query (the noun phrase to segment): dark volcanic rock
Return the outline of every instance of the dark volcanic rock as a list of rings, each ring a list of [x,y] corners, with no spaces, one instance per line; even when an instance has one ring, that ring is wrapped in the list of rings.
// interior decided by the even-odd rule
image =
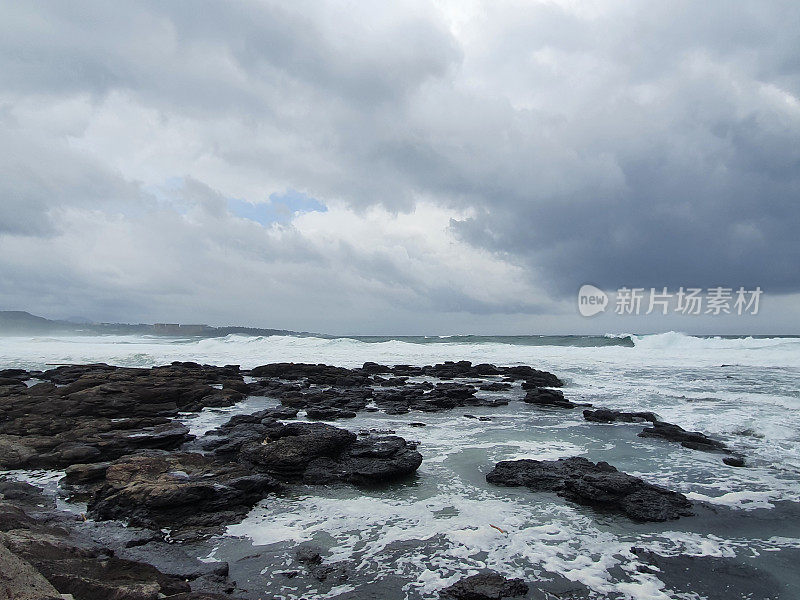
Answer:
[[[562,408],[573,408],[579,405],[566,399],[561,391],[537,387],[534,387],[529,389],[523,400],[527,403],[543,406],[550,406]]]
[[[286,380],[292,380],[307,379],[309,383],[320,385],[327,385],[344,387],[369,385],[370,381],[367,373],[359,372],[345,368],[321,364],[291,363],[275,363],[252,368],[249,374],[254,377],[271,377]]]
[[[505,391],[512,388],[512,386],[510,383],[496,382],[492,382],[490,383],[479,385],[479,389],[483,391]]]
[[[187,428],[173,419],[180,411],[197,411],[207,406],[227,406],[241,399],[244,382],[237,366],[216,367],[185,363],[174,363],[168,366],[149,369],[115,367],[103,364],[62,366],[36,375],[47,382],[28,387],[14,388],[0,395],[0,468],[63,468],[72,464],[108,461],[142,449],[174,449],[190,439]]]
[[[654,423],[659,421],[658,416],[651,412],[626,412],[600,408],[595,410],[583,410],[584,419],[588,421],[604,423],[619,422],[635,423],[647,421]]]
[[[108,467],[110,463],[105,462],[103,463],[81,464],[76,464],[72,465],[65,470],[65,483],[70,485],[77,484],[84,484],[102,480],[105,476]]]
[[[659,421],[655,421],[652,427],[646,428],[638,436],[643,437],[659,438],[675,442],[679,442],[682,446],[693,449],[707,451],[729,451],[725,445],[721,442],[713,439],[700,432],[689,432],[677,425]]]
[[[483,573],[467,577],[440,591],[440,597],[444,600],[501,600],[505,598],[514,598],[524,596],[528,593],[529,587],[522,579],[513,579],[507,578],[497,573]]]
[[[357,416],[357,412],[335,408],[308,408],[306,414],[309,419],[318,420],[334,420],[342,418],[353,418]]]
[[[115,519],[126,520],[136,525],[152,528],[190,526],[202,527],[219,525],[241,517],[257,502],[270,492],[280,490],[280,485],[268,474],[251,472],[237,463],[216,461],[199,453],[170,453],[158,451],[148,451],[142,454],[125,457],[108,466],[101,487],[89,504],[89,514],[99,519]]]
[[[298,422],[278,426],[272,429],[263,441],[248,443],[242,447],[241,456],[244,461],[257,469],[284,480],[298,480],[310,483],[328,483],[338,481],[360,484],[388,482],[411,474],[421,465],[422,458],[412,445],[398,436],[379,436],[360,439],[353,433],[327,424]]]
[[[0,597],[4,600],[61,600],[61,595],[52,584],[28,562],[15,555],[0,544]]]
[[[499,462],[486,477],[487,482],[507,486],[524,486],[534,491],[551,491],[580,504],[595,506],[623,513],[632,519],[640,521],[663,521],[691,514],[691,502],[682,494],[659,487],[622,472],[605,462],[593,463],[581,456],[554,461],[520,460]]]
[[[59,593],[55,598],[61,598],[60,594],[72,594],[76,599],[129,600],[150,600],[181,593],[189,593],[190,587],[184,579],[164,574],[150,564],[118,558],[111,550],[85,539],[74,539],[65,528],[44,528],[39,525],[30,528],[18,529],[0,534],[0,545],[35,568]],[[12,599],[29,597],[13,595]],[[28,596],[41,600],[44,596]],[[68,521],[61,521],[63,525],[68,525]]]
[[[13,507],[15,517],[0,534],[0,597],[24,600],[60,600],[62,594],[70,594],[77,600],[157,600],[161,598],[192,600],[233,599],[231,595],[221,596],[213,593],[234,588],[227,579],[227,563],[204,563],[183,551],[180,545],[157,541],[161,536],[146,533],[142,543],[130,544],[124,542],[143,537],[134,528],[77,520],[74,514],[57,509],[52,498],[34,486],[19,482],[0,480],[0,515],[4,505]]]
[[[474,397],[478,389],[470,385],[455,383],[440,383],[435,385],[427,384],[420,384],[408,385],[403,389],[379,390],[374,393],[374,401],[386,414],[404,414],[413,410],[417,410],[425,412],[437,412],[458,407],[475,406],[495,407],[509,404],[507,400],[486,399]]]
[[[468,361],[446,361],[438,364],[419,367],[407,365],[386,366],[368,361],[359,369],[349,369],[321,364],[297,363],[274,363],[253,368],[248,374],[261,379],[256,383],[247,384],[250,391],[278,397],[284,406],[307,410],[310,418],[322,420],[346,418],[359,411],[376,410],[374,406],[368,406],[371,401],[387,414],[404,414],[412,410],[435,412],[466,406],[484,406],[493,407],[507,404],[507,400],[476,398],[475,394],[479,389],[487,391],[502,391],[511,388],[510,381],[525,380],[524,386],[562,386],[562,382],[553,374],[527,366],[499,367],[488,364],[473,365]],[[428,377],[448,380],[455,379],[470,380],[463,382],[411,382],[410,377]],[[503,375],[503,381],[487,380]]]
[[[362,367],[362,371],[369,373],[387,373],[391,371],[391,368],[377,363],[371,362],[365,362]]]

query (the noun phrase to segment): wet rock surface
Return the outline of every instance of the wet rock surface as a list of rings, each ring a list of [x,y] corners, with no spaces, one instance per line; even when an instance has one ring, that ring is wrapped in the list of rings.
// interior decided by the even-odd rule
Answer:
[[[61,600],[63,594],[70,594],[76,600],[157,600],[162,598],[192,600],[208,598],[237,598],[230,595],[221,595],[226,589],[233,592],[233,586],[225,578],[224,562],[206,565],[186,555],[177,572],[169,573],[150,563],[169,553],[167,544],[163,542],[141,561],[125,555],[125,546],[109,531],[103,531],[102,541],[96,541],[98,526],[84,521],[73,514],[56,510],[54,502],[37,488],[26,483],[0,480],[0,497],[3,503],[12,504],[22,516],[13,521],[5,520],[0,528],[0,598],[43,600],[53,598]],[[193,589],[194,582],[202,577],[205,591]],[[131,530],[122,530],[131,537]],[[194,571],[187,566],[196,564]]]
[[[526,396],[522,399],[527,403],[542,406],[550,406],[560,408],[570,409],[579,406],[591,406],[588,404],[578,404],[568,400],[564,396],[563,392],[559,390],[555,390],[538,387],[533,387],[528,389]]]
[[[654,423],[660,421],[659,417],[651,412],[629,412],[601,408],[594,410],[584,410],[583,415],[585,420],[593,422],[604,423],[620,422],[631,423],[649,422]]]
[[[411,411],[436,412],[466,406],[480,406],[495,407],[507,404],[507,400],[483,398],[475,394],[480,391],[496,392],[511,389],[511,382],[520,381],[523,387],[560,387],[564,383],[551,373],[526,366],[500,367],[486,363],[474,365],[468,361],[458,361],[418,367],[407,365],[386,366],[369,361],[357,370],[318,364],[292,363],[276,363],[253,368],[247,374],[260,380],[252,385],[260,392],[278,397],[284,406],[308,410],[308,418],[324,420],[350,418],[371,404],[388,414],[404,414]],[[410,378],[434,378],[445,381],[410,381]],[[447,381],[454,379],[475,379],[472,383]]]
[[[684,495],[648,483],[638,478],[619,471],[614,467],[604,462],[594,463],[582,457],[573,457],[554,461],[541,461],[528,459],[499,462],[485,477],[489,483],[506,486],[523,486],[535,491],[549,491],[580,504],[592,506],[620,513],[636,521],[664,521],[692,514],[692,504]]]
[[[728,451],[727,447],[722,442],[715,440],[700,432],[690,432],[685,430],[679,426],[674,424],[660,421],[655,421],[651,427],[645,428],[642,432],[638,434],[641,437],[657,438],[680,443],[683,446],[692,449],[707,451]]]
[[[15,373],[13,381],[25,381],[34,377],[44,381],[33,385],[0,385],[0,469],[63,468],[73,464],[109,461],[142,449],[175,449],[190,439],[188,429],[174,418],[180,412],[193,412],[209,406],[228,406],[245,397],[239,389],[244,382],[237,366],[216,367],[185,363],[174,363],[168,366],[145,369],[115,367],[103,364],[59,367],[48,371]]]
[[[7,600],[60,600],[61,596],[48,580],[29,563],[11,552],[0,542],[0,599]]]
[[[422,462],[422,455],[416,451],[415,446],[398,436],[371,435],[365,438],[360,438],[349,431],[320,423],[299,423],[277,424],[270,428],[264,440],[243,445],[240,458],[255,469],[263,471],[283,480],[311,483],[345,482],[359,484],[378,484],[393,481],[413,474]]]
[[[598,423],[612,423],[616,422],[629,423],[638,423],[649,422],[650,426],[641,431],[637,437],[659,439],[679,443],[686,448],[708,452],[716,452],[729,455],[723,458],[723,463],[729,466],[738,467],[746,467],[746,462],[742,456],[730,449],[727,445],[700,432],[690,432],[675,424],[663,421],[653,412],[628,412],[602,408],[594,410],[584,410],[583,415],[585,420]]]
[[[632,551],[645,565],[644,570],[659,574],[668,584],[669,588],[676,594],[705,598],[709,600],[729,600],[733,598],[741,598],[751,600],[778,600],[791,597],[791,592],[785,589],[768,573],[737,560],[712,556],[690,556],[686,555],[664,556],[643,548],[633,547]]]
[[[241,517],[257,502],[269,493],[280,490],[280,484],[268,474],[253,472],[234,462],[219,462],[198,453],[173,453],[149,451],[120,459],[109,465],[105,471],[100,487],[88,505],[89,514],[98,519],[122,519],[138,526],[154,528],[205,527],[231,522]]]
[[[501,600],[505,598],[516,598],[526,596],[530,587],[520,578],[509,579],[497,573],[483,573],[464,578],[450,586],[441,590],[440,595],[441,600]]]
[[[195,442],[200,452],[142,451],[103,465],[74,465],[67,474],[66,483],[85,485],[95,490],[88,504],[89,515],[97,519],[121,519],[141,527],[187,529],[214,527],[240,520],[249,509],[260,500],[283,488],[280,482],[314,484],[346,483],[367,485],[391,482],[413,474],[422,462],[422,457],[412,444],[398,436],[367,433],[363,436],[323,423],[295,422],[285,424],[272,417],[277,412],[268,410],[250,415],[237,415],[219,428],[210,432]]]
[[[242,590],[231,579],[227,562],[199,562],[193,545],[241,519],[253,506],[308,485],[370,486],[410,479],[423,460],[414,443],[396,435],[392,429],[366,427],[357,434],[341,427],[360,411],[379,411],[392,415],[460,409],[455,417],[485,420],[493,418],[463,407],[498,407],[521,398],[521,387],[528,410],[552,419],[563,413],[534,407],[574,408],[580,405],[556,389],[564,384],[554,375],[525,366],[505,367],[461,361],[424,366],[366,364],[356,369],[306,364],[279,363],[245,371],[234,366],[211,367],[188,362],[149,369],[129,369],[103,365],[66,366],[41,373],[16,369],[0,371],[0,468],[64,468],[62,488],[87,501],[89,522],[74,514],[57,513],[54,502],[26,484],[0,481],[0,573],[15,560],[16,570],[80,600],[97,598],[193,600],[235,598]],[[621,514],[638,521],[663,521],[692,513],[686,497],[620,472],[608,464],[575,458],[556,461],[521,460],[498,463],[486,478],[490,483],[554,492],[574,502]],[[492,572],[463,578],[442,591],[442,598],[590,598],[591,592],[570,582],[520,581]],[[583,411],[587,422],[650,423],[648,436],[683,444],[687,447],[725,453],[725,464],[739,467],[744,462],[718,441],[661,421],[656,414],[599,409]],[[325,590],[359,579],[356,567],[312,549],[295,555],[288,549],[280,577],[322,583]],[[281,406],[231,418],[223,425],[195,438],[180,421],[184,413],[229,406],[250,395],[266,395]],[[740,582],[730,561],[660,562],[668,559],[655,556],[646,562],[681,584],[681,568],[689,569],[697,579],[707,572],[733,578],[735,589],[750,589],[745,578],[764,575],[747,571]],[[409,426],[425,427],[426,415],[410,415],[401,420]],[[383,597],[360,588],[354,593],[344,592],[341,598]],[[398,593],[406,583],[399,578],[388,589]],[[254,558],[252,572],[264,569]],[[247,598],[260,597],[250,587]],[[428,425],[440,426],[432,415]]]

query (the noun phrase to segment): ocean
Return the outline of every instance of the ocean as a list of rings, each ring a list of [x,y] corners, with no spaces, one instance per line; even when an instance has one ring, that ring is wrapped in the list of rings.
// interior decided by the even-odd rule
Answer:
[[[615,409],[653,411],[663,419],[721,440],[746,457],[747,468],[726,467],[718,455],[686,449],[676,444],[636,437],[642,426],[627,424],[600,425],[585,422],[580,410],[547,410],[522,403],[522,390],[484,394],[511,397],[509,406],[394,416],[370,412],[334,424],[354,430],[388,428],[407,439],[419,441],[423,462],[413,482],[379,489],[356,489],[348,486],[306,487],[260,502],[245,519],[202,548],[203,558],[230,561],[232,576],[248,590],[268,589],[281,598],[345,597],[395,581],[405,599],[436,598],[437,590],[463,576],[487,568],[531,580],[549,573],[587,586],[598,593],[641,600],[702,597],[702,586],[679,595],[655,572],[641,572],[632,547],[646,548],[664,555],[735,558],[768,574],[790,594],[800,590],[795,564],[800,551],[800,445],[800,337],[696,337],[674,332],[655,335],[353,338],[274,336],[267,337],[177,338],[131,336],[0,337],[0,368],[46,369],[51,364],[100,362],[141,368],[180,360],[248,368],[272,362],[310,362],[352,367],[368,362],[420,365],[458,359],[506,365],[525,364],[553,372],[563,380],[567,399]],[[553,495],[488,485],[483,477],[497,461],[520,458],[555,459],[569,455],[607,461],[619,469],[706,503],[705,517],[654,524],[633,523],[571,504]],[[312,588],[278,574],[291,548],[308,541],[326,549],[326,560],[352,560],[355,576],[340,584]],[[237,405],[183,417],[194,433],[201,434],[236,415],[278,404],[273,398],[251,397]],[[42,473],[15,474],[33,481],[53,482],[54,474]],[[463,417],[464,413],[492,418],[488,422]],[[412,421],[423,421],[427,427],[410,427]]]

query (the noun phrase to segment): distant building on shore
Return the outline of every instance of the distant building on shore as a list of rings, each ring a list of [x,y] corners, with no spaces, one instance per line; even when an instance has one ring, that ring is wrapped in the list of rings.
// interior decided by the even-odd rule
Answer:
[[[166,323],[156,323],[152,326],[154,332],[158,334],[177,335],[201,335],[207,333],[210,328],[204,324],[188,324]]]

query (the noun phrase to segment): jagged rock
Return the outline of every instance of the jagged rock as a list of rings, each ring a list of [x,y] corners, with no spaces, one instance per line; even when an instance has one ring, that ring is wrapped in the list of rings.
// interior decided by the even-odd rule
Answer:
[[[514,598],[524,596],[528,593],[529,587],[522,579],[517,578],[513,579],[507,578],[497,573],[482,573],[463,578],[452,585],[440,591],[440,597],[444,600],[501,600],[505,598]]]
[[[328,385],[346,387],[360,385],[368,385],[369,381],[367,374],[344,368],[321,364],[293,363],[275,363],[256,367],[250,370],[250,375],[254,377],[273,377],[288,380],[308,379],[309,383],[319,385]]]
[[[648,421],[654,423],[660,420],[657,415],[651,412],[626,412],[602,408],[594,410],[583,410],[584,420],[603,423],[620,422],[634,423]]]
[[[122,559],[114,556],[111,550],[95,544],[84,542],[77,545],[62,530],[58,535],[30,530],[17,530],[0,535],[0,543],[37,569],[60,593],[73,594],[75,598],[143,600],[148,600],[190,591],[189,585],[182,578],[165,575],[150,564]]]
[[[367,406],[372,401],[387,414],[398,415],[414,410],[429,412],[441,411],[463,406],[481,406],[494,407],[507,404],[507,400],[475,398],[478,387],[490,391],[509,390],[511,380],[526,379],[526,385],[561,386],[562,382],[553,374],[527,366],[499,367],[488,364],[473,365],[468,361],[446,361],[439,364],[420,367],[406,365],[386,366],[368,362],[359,369],[349,369],[321,364],[295,363],[274,363],[253,368],[248,374],[262,379],[258,383],[248,384],[250,390],[259,389],[260,393],[277,396],[284,406],[306,410],[310,418],[325,420],[348,417],[353,413],[376,410],[374,406]],[[428,381],[410,383],[408,378],[421,376],[443,379],[479,378],[469,383],[451,382],[434,384]],[[494,377],[503,375],[505,381],[482,383],[488,377]]]
[[[541,461],[528,459],[498,462],[486,478],[487,482],[507,486],[524,486],[534,491],[550,491],[575,502],[620,512],[635,520],[642,521],[664,521],[691,514],[691,503],[684,495],[648,483],[638,478],[619,471],[614,467],[605,462],[593,463],[581,456],[553,461]]]
[[[85,484],[101,480],[105,477],[106,471],[110,463],[104,461],[103,463],[83,464],[74,464],[68,467],[65,471],[65,483],[70,484]]]

